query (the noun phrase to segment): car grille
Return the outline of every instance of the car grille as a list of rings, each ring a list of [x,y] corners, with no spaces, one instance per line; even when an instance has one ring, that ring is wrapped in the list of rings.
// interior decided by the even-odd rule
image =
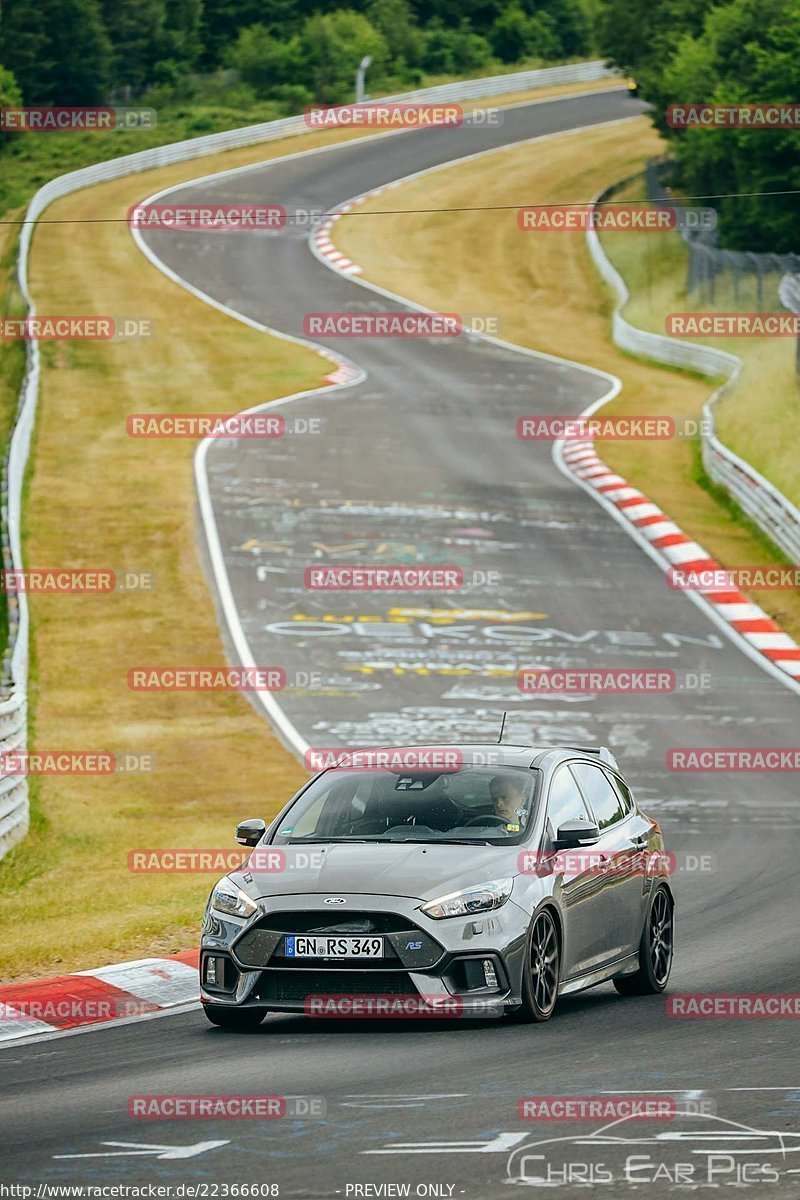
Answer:
[[[359,961],[358,968],[373,971],[404,971],[430,970],[441,958],[445,950],[432,936],[403,915],[383,912],[358,911],[346,914],[321,912],[317,910],[266,913],[232,945],[232,955],[237,966],[245,970],[274,970],[324,972],[326,979],[332,971],[355,967],[355,963],[329,958],[286,957],[284,953],[285,934],[305,934],[367,936],[374,934],[384,938],[384,955],[380,958]]]
[[[308,996],[324,994],[356,996],[371,995],[419,995],[407,972],[328,970],[324,972],[275,969],[265,974],[258,988],[258,998],[276,1003],[303,1003]]]
[[[356,911],[347,913],[312,910],[305,910],[297,912],[284,912],[268,913],[255,927],[283,933],[330,933],[355,934],[359,935],[382,934],[415,930],[416,926],[407,918],[390,913]]]

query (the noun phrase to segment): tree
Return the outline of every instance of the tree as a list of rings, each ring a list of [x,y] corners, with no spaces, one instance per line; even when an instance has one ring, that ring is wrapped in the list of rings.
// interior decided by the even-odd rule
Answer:
[[[124,90],[126,94],[139,95],[153,78],[153,69],[156,62],[162,56],[160,52],[164,30],[166,13],[164,0],[102,0],[104,21],[112,46],[112,77],[115,91]]]
[[[758,194],[800,188],[800,155],[796,129],[717,129],[669,130],[672,150],[677,159],[680,183],[690,194],[723,194],[716,204],[721,242],[729,248],[758,251],[793,252],[800,250],[796,197]],[[684,36],[665,72],[660,101],[684,101],[688,103],[745,104],[764,99],[772,103],[796,103],[800,94],[800,9],[794,0],[735,0],[709,13],[700,37]]]
[[[303,27],[301,38],[302,51],[308,67],[310,81],[316,100],[336,103],[352,98],[356,71],[362,58],[369,55],[373,61],[372,71],[378,75],[388,59],[388,47],[383,34],[376,30],[364,15],[350,10],[336,10],[325,15],[317,14],[308,18]]]
[[[10,108],[22,105],[22,93],[12,72],[6,69],[0,63],[0,107],[6,107]]]
[[[466,19],[456,28],[448,28],[438,18],[431,21],[426,31],[426,40],[423,58],[423,66],[432,73],[454,74],[483,67],[491,58],[491,47],[487,39],[473,31]]]
[[[690,196],[715,195],[720,243],[732,249],[796,252],[800,249],[796,197],[765,194],[800,188],[800,154],[796,129],[700,128],[674,131],[666,123],[668,104],[745,104],[759,101],[796,103],[800,94],[800,5],[797,0],[731,0],[713,7],[708,0],[696,6],[684,0],[668,0],[652,7],[652,20],[644,20],[645,0],[609,0],[602,28],[605,47],[620,65],[635,71],[645,96],[653,103],[652,121],[669,140],[671,153],[677,163],[675,181]],[[622,8],[633,4],[642,21],[622,21]]]
[[[528,53],[546,60],[556,60],[564,54],[559,38],[559,31],[555,20],[549,12],[542,11],[535,14],[530,20],[530,29],[528,41]]]
[[[639,76],[650,68],[657,73],[671,57],[678,43],[685,34],[698,34],[702,28],[705,17],[712,7],[715,0],[639,0],[606,0],[600,22],[598,37],[601,50],[622,70]]]
[[[530,31],[530,18],[518,6],[505,10],[494,23],[490,32],[490,40],[494,54],[505,64],[515,63],[529,54]]]
[[[42,95],[42,77],[52,66],[50,59],[51,39],[49,35],[45,10],[41,5],[31,4],[26,0],[6,0],[0,11],[0,41],[3,46],[4,61],[16,80],[26,104],[46,102],[50,98]]]
[[[201,23],[201,41],[202,49],[200,63],[203,68],[216,68],[224,59],[226,48],[235,42],[241,30],[256,24],[267,26],[265,8],[262,0],[203,0]],[[269,7],[270,17],[276,5],[273,0]]]
[[[568,25],[560,26],[551,12],[544,10],[529,14],[517,6],[505,11],[491,27],[491,44],[495,54],[505,63],[513,63],[525,58],[533,56],[552,61],[567,54],[579,53],[572,46],[580,41],[579,24],[570,29]],[[568,51],[562,42],[564,36],[572,44]]]
[[[50,33],[46,51],[47,59],[40,73],[43,102],[68,106],[75,104],[101,104],[108,100],[112,52],[97,0],[49,0],[47,22]]]
[[[418,65],[421,60],[424,46],[424,34],[414,23],[415,18],[408,0],[372,0],[367,10],[366,14],[373,27],[384,36],[390,58],[396,63],[399,59],[405,64],[412,67]]]
[[[158,57],[175,63],[179,68],[188,69],[194,66],[198,59],[201,51],[200,26],[202,11],[202,0],[165,0],[163,30],[158,49]]]
[[[550,28],[553,32],[557,44],[556,57],[576,57],[587,53],[590,49],[592,38],[591,30],[587,13],[579,0],[545,0],[540,15],[550,17]]]
[[[282,42],[272,36],[263,25],[256,24],[241,31],[237,40],[225,53],[225,63],[238,71],[243,82],[249,86],[261,97],[268,97],[274,94],[276,88],[282,85],[294,83],[302,77],[302,56],[298,38],[291,39],[287,42]]]
[[[21,106],[23,101],[22,93],[13,74],[0,64],[0,108],[13,108]],[[4,133],[0,134],[0,149],[9,144],[16,134],[12,132]]]

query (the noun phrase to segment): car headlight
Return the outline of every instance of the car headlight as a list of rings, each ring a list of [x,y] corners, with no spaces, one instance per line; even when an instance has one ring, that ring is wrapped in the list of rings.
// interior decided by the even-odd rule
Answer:
[[[226,877],[219,881],[212,891],[210,903],[212,909],[227,915],[233,915],[245,918],[249,917],[257,911],[257,905],[242,890]]]
[[[513,877],[480,884],[433,899],[421,906],[421,911],[433,919],[441,919],[451,917],[469,915],[498,908],[504,904],[510,897],[513,885]]]

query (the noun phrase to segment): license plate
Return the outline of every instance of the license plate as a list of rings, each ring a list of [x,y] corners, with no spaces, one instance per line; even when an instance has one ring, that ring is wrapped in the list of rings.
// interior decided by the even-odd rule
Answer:
[[[290,957],[378,958],[383,956],[383,937],[378,937],[299,935],[287,935],[285,939],[285,956]]]

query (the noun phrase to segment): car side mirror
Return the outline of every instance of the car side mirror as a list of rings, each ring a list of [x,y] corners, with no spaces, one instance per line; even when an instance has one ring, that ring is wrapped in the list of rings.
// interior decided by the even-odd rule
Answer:
[[[592,845],[599,841],[600,833],[598,826],[591,821],[577,819],[566,822],[559,827],[555,843],[556,850],[577,848]]]
[[[249,819],[239,823],[236,828],[236,839],[237,843],[243,846],[252,847],[256,846],[263,836],[266,831],[266,825],[264,821],[260,819]]]

